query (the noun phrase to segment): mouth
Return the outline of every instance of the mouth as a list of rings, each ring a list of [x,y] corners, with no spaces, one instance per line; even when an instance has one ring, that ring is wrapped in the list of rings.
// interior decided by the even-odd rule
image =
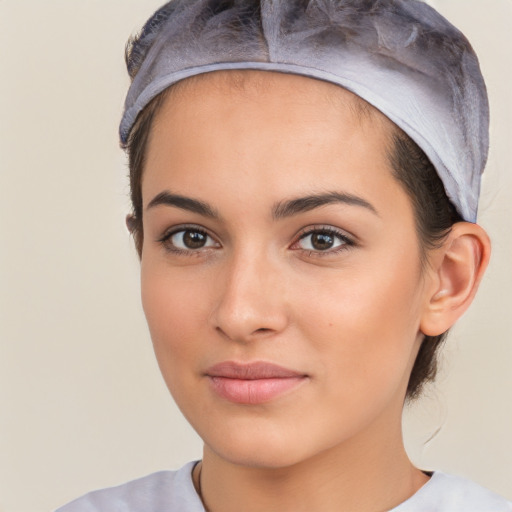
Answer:
[[[307,375],[271,363],[259,362],[244,364],[229,361],[214,365],[205,372],[213,391],[222,398],[234,403],[253,405],[269,402],[293,390],[308,379]]]

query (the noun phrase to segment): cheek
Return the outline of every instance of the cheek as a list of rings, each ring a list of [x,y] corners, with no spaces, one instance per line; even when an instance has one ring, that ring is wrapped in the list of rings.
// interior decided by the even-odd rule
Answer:
[[[301,328],[320,355],[322,370],[327,377],[326,387],[346,400],[358,399],[372,400],[394,392],[406,380],[417,349],[416,342],[419,327],[420,295],[418,291],[420,279],[417,265],[396,257],[390,264],[381,259],[380,264],[363,265],[357,270],[351,269],[319,282],[310,295],[302,298],[297,317],[302,319]],[[311,290],[311,286],[302,286],[302,290]]]
[[[204,334],[208,319],[208,305],[204,291],[204,281],[197,276],[192,276],[185,272],[173,272],[168,266],[143,258],[141,270],[141,286],[143,307],[148,324],[157,359],[165,380],[170,389],[174,387],[179,378],[174,378],[188,373],[189,377],[194,375],[194,364],[198,364],[201,348],[200,340],[205,338]]]

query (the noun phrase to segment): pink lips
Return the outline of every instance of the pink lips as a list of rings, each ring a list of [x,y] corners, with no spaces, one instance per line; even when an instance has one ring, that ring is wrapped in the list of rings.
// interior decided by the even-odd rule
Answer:
[[[308,376],[270,363],[258,362],[247,364],[241,364],[233,362],[223,362],[208,369],[205,373],[209,379],[212,389],[221,397],[231,402],[242,404],[259,404],[267,402],[293,389],[302,383]]]

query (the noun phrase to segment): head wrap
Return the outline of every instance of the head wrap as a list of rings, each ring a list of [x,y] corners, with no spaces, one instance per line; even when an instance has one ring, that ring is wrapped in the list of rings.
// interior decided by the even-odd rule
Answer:
[[[126,144],[137,116],[154,97],[176,82],[191,76],[218,70],[239,69],[267,70],[301,75],[331,82],[351,91],[378,109],[413,139],[425,153],[437,170],[449,198],[463,219],[474,222],[476,218],[481,177],[487,159],[489,140],[489,109],[486,88],[475,53],[464,35],[431,7],[417,0],[171,0],[155,13],[132,44],[127,59],[128,69],[132,79],[120,127],[121,143]]]

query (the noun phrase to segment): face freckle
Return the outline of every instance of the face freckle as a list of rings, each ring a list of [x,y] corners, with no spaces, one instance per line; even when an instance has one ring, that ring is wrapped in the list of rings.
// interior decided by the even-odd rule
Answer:
[[[142,254],[142,290],[143,304],[161,371],[176,402],[212,452],[229,461],[265,467],[295,464],[326,450],[346,446],[362,436],[385,439],[398,428],[407,382],[421,339],[419,328],[425,293],[412,207],[406,194],[391,174],[387,153],[390,125],[378,112],[360,117],[355,96],[334,85],[294,75],[244,71],[244,86],[232,87],[229,71],[215,73],[181,85],[178,93],[168,95],[152,130],[142,187],[144,206],[144,242]],[[301,384],[258,404],[240,404],[219,395],[208,373],[212,367],[224,363],[272,363],[302,376]],[[202,231],[211,243],[192,252],[178,252],[171,242],[162,243],[162,233],[183,228]],[[151,200],[164,192],[206,204],[217,214],[211,216],[177,202],[148,207]],[[301,234],[311,230],[332,236],[333,249],[322,239],[327,251],[304,249],[296,244]],[[301,206],[288,215],[274,216],[276,205],[313,196],[319,205]]]

